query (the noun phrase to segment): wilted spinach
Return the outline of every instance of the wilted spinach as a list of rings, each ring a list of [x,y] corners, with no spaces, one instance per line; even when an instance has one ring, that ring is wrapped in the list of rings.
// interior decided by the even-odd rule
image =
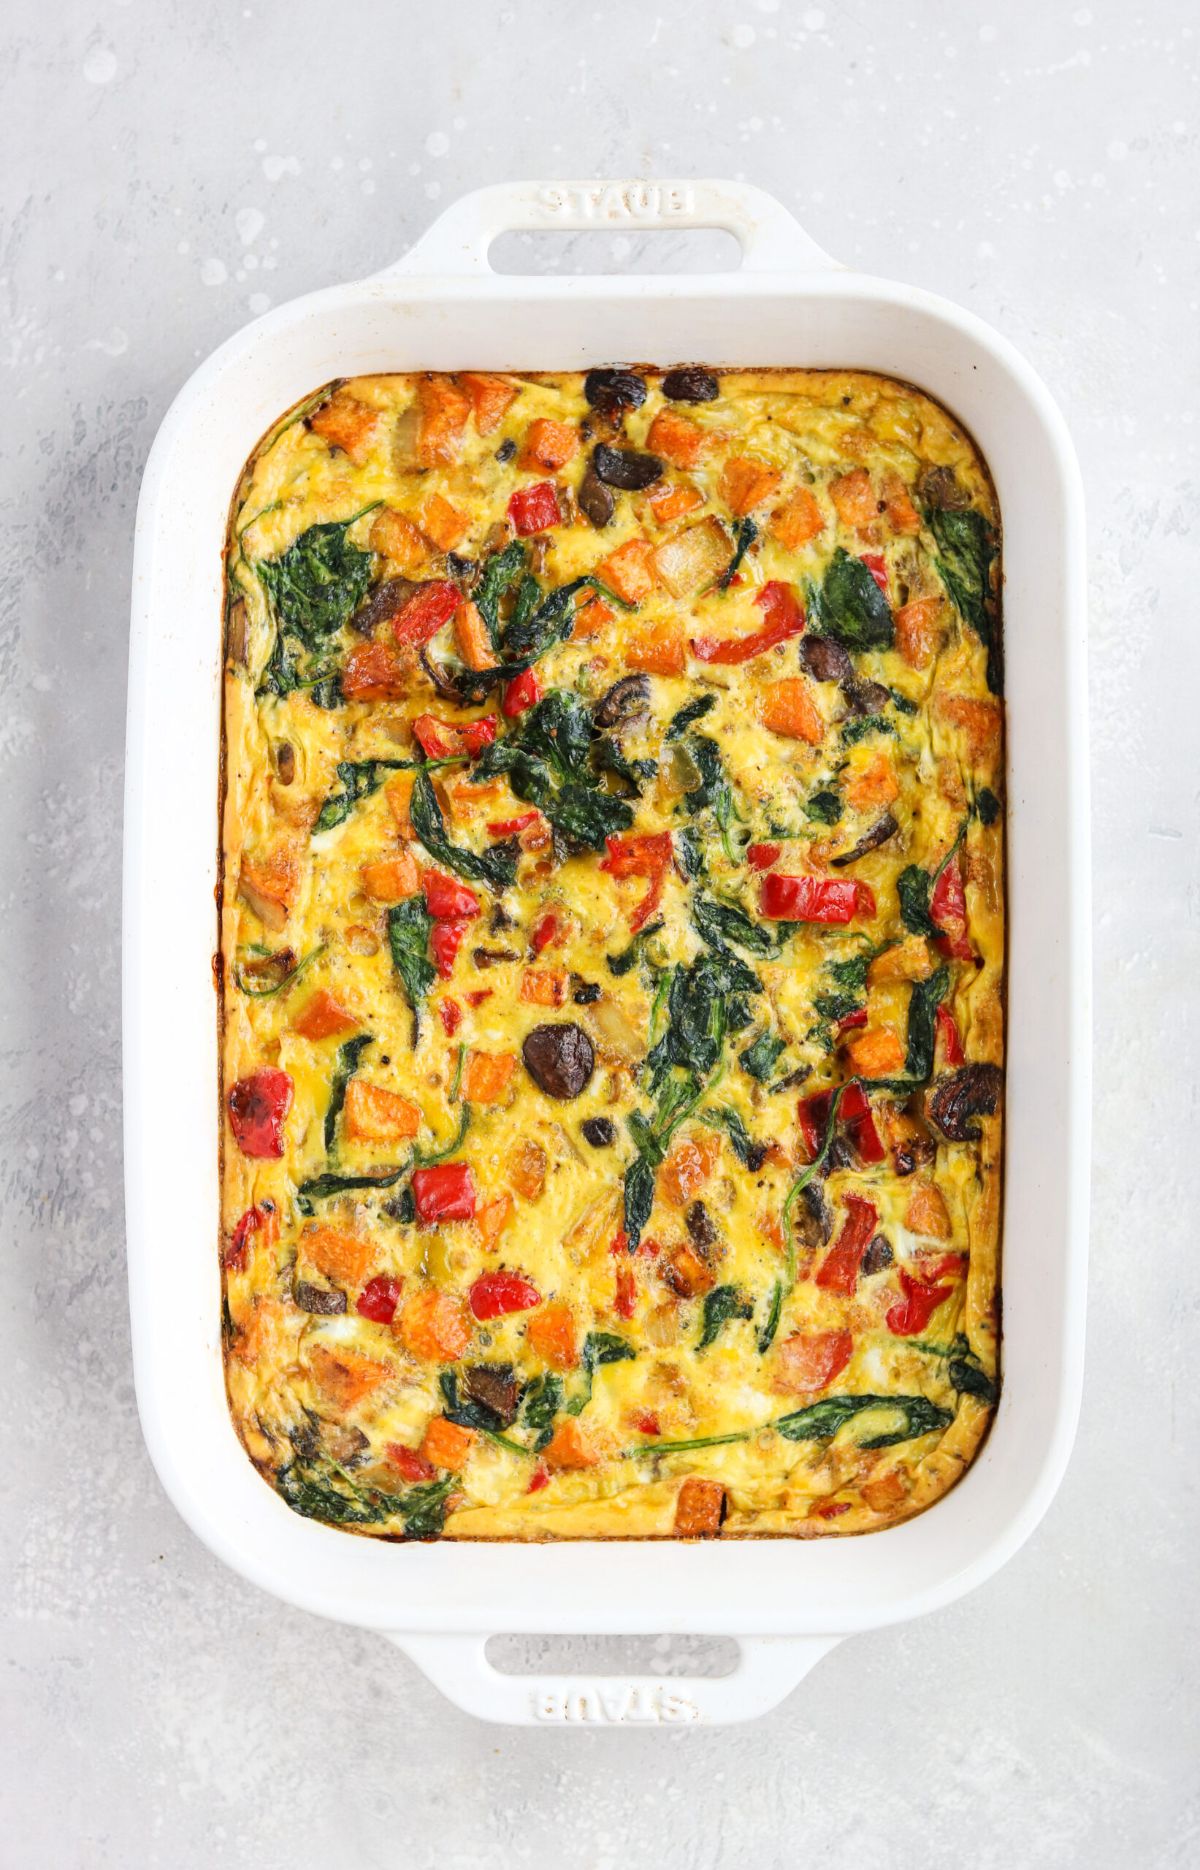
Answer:
[[[754,1307],[735,1285],[717,1285],[704,1298],[702,1331],[696,1348],[702,1351],[715,1342],[726,1324],[736,1319],[750,1319]]]
[[[424,998],[436,980],[436,971],[428,956],[428,946],[432,922],[424,896],[417,894],[391,907],[387,916],[388,938],[392,961],[414,1014],[414,1035]]]
[[[594,731],[591,714],[578,697],[564,690],[553,690],[522,715],[514,729],[486,749],[473,770],[478,781],[505,775],[517,797],[537,806],[556,829],[581,844],[600,850],[608,837],[628,829],[634,821],[629,804],[598,787],[589,764]]]
[[[419,771],[415,778],[408,812],[414,831],[431,857],[466,880],[482,882],[499,892],[515,881],[516,859],[512,852],[498,846],[480,853],[452,844],[447,837],[443,815],[427,772]]]
[[[894,624],[891,610],[886,598],[863,560],[838,547],[825,573],[816,602],[817,614],[823,633],[849,649],[857,651],[891,647],[894,637]]]
[[[902,1416],[902,1427],[895,1431],[879,1433],[858,1443],[863,1450],[881,1449],[947,1427],[953,1419],[949,1412],[938,1407],[922,1396],[843,1395],[826,1398],[776,1421],[772,1426],[787,1439],[797,1441],[829,1439],[854,1417],[868,1410],[885,1409]]]

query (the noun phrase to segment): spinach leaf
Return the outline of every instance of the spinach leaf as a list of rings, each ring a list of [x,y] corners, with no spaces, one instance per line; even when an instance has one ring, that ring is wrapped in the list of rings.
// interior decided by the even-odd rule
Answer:
[[[674,834],[674,845],[677,862],[685,878],[690,881],[695,879],[704,870],[704,860],[699,841],[694,830],[690,827],[683,827]]]
[[[376,793],[390,772],[411,768],[413,762],[402,760],[371,759],[361,761],[339,762],[336,769],[340,786],[328,795],[314,824],[314,835],[330,830],[344,822],[355,803]]]
[[[916,865],[908,865],[897,878],[897,893],[903,924],[913,933],[935,938],[939,932],[930,915],[930,903],[933,881],[928,872]]]
[[[788,1440],[828,1440],[859,1413],[878,1409],[898,1413],[902,1419],[902,1427],[896,1431],[877,1434],[857,1444],[864,1450],[879,1449],[945,1428],[954,1419],[949,1412],[939,1408],[923,1396],[842,1395],[826,1398],[776,1421],[771,1425]]]
[[[666,742],[676,741],[697,721],[705,716],[717,703],[717,695],[710,691],[694,698],[687,703],[672,716],[665,731],[664,738]]]
[[[954,1338],[947,1367],[948,1380],[957,1393],[971,1394],[989,1405],[996,1403],[998,1393],[997,1386],[984,1370],[978,1357],[971,1348],[968,1339],[961,1333]]]
[[[414,1031],[425,996],[436,980],[436,971],[428,956],[428,944],[432,923],[424,896],[417,894],[389,908],[387,919],[389,945],[394,968],[399,976],[414,1015]]]
[[[255,570],[267,594],[279,625],[311,649],[345,625],[364,598],[371,583],[374,555],[351,545],[347,531],[362,514],[358,512],[347,521],[324,523],[309,527],[277,558],[257,562]]]
[[[737,1319],[749,1319],[752,1315],[753,1308],[748,1299],[734,1285],[719,1285],[708,1292],[704,1299],[702,1332],[697,1345],[697,1350],[704,1350],[714,1343],[727,1323]]]
[[[374,1041],[373,1034],[361,1034],[345,1042],[338,1050],[331,1080],[330,1098],[324,1121],[324,1143],[327,1154],[334,1149],[337,1121],[343,1107],[349,1081],[356,1071],[362,1054]]]
[[[293,692],[302,684],[292,652],[288,645],[284,631],[278,628],[269,659],[264,668],[261,680],[256,690],[256,698],[260,699],[270,694],[282,699]]]
[[[480,853],[452,844],[447,837],[443,815],[428,774],[419,770],[414,780],[409,810],[413,829],[431,857],[467,880],[483,882],[498,892],[515,881],[516,859],[512,853],[499,847]]]
[[[596,739],[591,749],[591,764],[597,773],[609,773],[630,787],[630,797],[640,797],[643,786],[658,773],[658,761],[652,758],[631,759],[626,756],[620,743],[615,737],[605,734]]]
[[[342,690],[340,673],[335,671],[322,677],[311,684],[308,691],[310,700],[313,705],[327,711],[332,711],[343,705],[345,697]]]
[[[803,808],[807,817],[816,822],[831,826],[841,820],[843,808],[841,799],[836,791],[826,789],[817,792],[805,803]]]
[[[652,1211],[655,1191],[655,1163],[645,1154],[640,1151],[626,1170],[623,1183],[623,1228],[632,1251],[637,1246]]]
[[[777,951],[777,943],[773,932],[756,923],[738,906],[722,903],[703,895],[697,895],[692,906],[693,919],[702,938],[711,945],[721,947],[730,942],[760,957],[770,956]]]
[[[296,1193],[296,1205],[300,1213],[307,1216],[313,1213],[312,1203],[351,1191],[371,1189],[386,1189],[395,1185],[407,1172],[408,1164],[397,1168],[369,1174],[344,1176],[329,1172],[307,1180],[298,1185]]]
[[[502,631],[501,650],[506,666],[515,672],[533,665],[553,644],[569,637],[574,621],[574,598],[581,589],[591,586],[594,581],[585,576],[559,587],[547,595],[539,605],[533,600],[541,593],[533,580],[533,595],[523,583],[512,617]]]
[[[457,1484],[458,1477],[452,1473],[439,1480],[423,1483],[408,1489],[400,1496],[398,1507],[407,1536],[414,1539],[438,1537],[442,1531],[449,1500]]]
[[[471,1105],[463,1104],[457,1131],[453,1137],[436,1149],[428,1151],[414,1150],[413,1161],[415,1166],[431,1166],[441,1162],[454,1155],[461,1145],[470,1127],[471,1121]],[[464,1049],[460,1047],[460,1055]]]
[[[934,1062],[937,1008],[947,992],[950,977],[948,967],[942,966],[928,980],[913,983],[909,1001],[905,1071],[915,1081],[924,1082],[931,1076]]]
[[[975,809],[980,822],[989,827],[996,822],[1002,808],[999,800],[989,788],[984,787],[979,792],[975,801]]]
[[[717,1066],[726,1033],[744,1022],[744,997],[762,992],[761,984],[752,971],[727,949],[709,949],[690,964],[677,966],[672,972],[667,999],[667,1030],[648,1055],[646,1065],[652,1087],[656,1089],[673,1066],[696,1078],[704,1078]]]
[[[894,637],[893,617],[888,602],[865,563],[838,546],[826,570],[818,598],[818,614],[823,632],[848,649],[857,651],[891,647]]]
[[[871,714],[854,719],[843,725],[840,736],[842,745],[854,745],[874,733],[896,735],[895,726],[880,714]]]
[[[494,648],[499,641],[499,607],[502,597],[524,573],[526,562],[526,549],[520,540],[513,540],[500,552],[489,557],[484,565],[474,597],[474,601],[489,633]]]
[[[598,787],[588,764],[594,731],[591,714],[578,697],[563,690],[553,690],[523,714],[514,730],[487,748],[473,770],[478,781],[506,775],[516,796],[537,806],[556,829],[581,844],[597,850],[603,849],[607,838],[631,827],[634,818],[629,804]]]
[[[533,1432],[532,1451],[539,1452],[552,1440],[555,1420],[563,1405],[564,1387],[560,1377],[547,1373],[533,1378],[524,1389],[521,1402],[521,1422]]]
[[[735,1154],[743,1165],[756,1174],[762,1167],[768,1153],[767,1145],[755,1141],[750,1136],[739,1113],[730,1106],[718,1106],[702,1112],[701,1119],[707,1127],[723,1131],[728,1137]]]
[[[275,1485],[288,1506],[302,1516],[341,1526],[376,1524],[391,1517],[398,1507],[395,1497],[373,1489],[356,1490],[344,1477],[294,1460],[278,1472]]]
[[[585,1339],[581,1360],[584,1374],[584,1387],[567,1402],[565,1413],[574,1416],[579,1415],[591,1399],[595,1369],[614,1362],[636,1359],[636,1348],[615,1334],[595,1331],[588,1333]]]
[[[449,1420],[461,1426],[490,1433],[501,1431],[505,1426],[505,1418],[487,1403],[470,1397],[459,1397],[457,1373],[444,1369],[438,1378],[443,1401],[443,1412]]]
[[[635,935],[626,948],[613,955],[607,955],[606,960],[609,971],[616,977],[621,977],[630,972],[640,957],[646,945],[651,938],[662,930],[665,923],[660,919],[649,924]]]
[[[761,1083],[766,1084],[773,1075],[776,1064],[785,1047],[782,1039],[768,1029],[763,1031],[740,1055],[740,1062],[747,1073]]]
[[[757,1335],[756,1346],[759,1354],[765,1354],[773,1342],[778,1330],[785,1296],[785,1288],[782,1280],[777,1280],[773,1286],[766,1318]]]
[[[955,607],[986,646],[991,642],[990,566],[996,554],[994,534],[984,515],[974,508],[931,508],[925,515],[938,547],[935,563],[943,583]]]
[[[837,986],[858,996],[865,992],[867,971],[870,963],[880,951],[873,947],[866,947],[860,952],[825,964],[825,970]]]
[[[718,581],[717,588],[723,590],[729,588],[733,581],[749,548],[759,537],[759,529],[752,517],[746,516],[737,522],[734,530],[735,550],[730,562]]]

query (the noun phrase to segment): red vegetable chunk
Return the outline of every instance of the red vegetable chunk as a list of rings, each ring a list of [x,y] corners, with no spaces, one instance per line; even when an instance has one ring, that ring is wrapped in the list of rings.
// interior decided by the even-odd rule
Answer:
[[[427,871],[423,879],[423,886],[429,913],[435,920],[472,919],[480,912],[480,900],[469,887],[452,877],[437,871]]]
[[[875,1231],[879,1213],[872,1203],[854,1195],[846,1195],[847,1217],[837,1239],[827,1253],[816,1275],[815,1283],[823,1289],[850,1296],[855,1292],[862,1257]]]
[[[461,594],[454,584],[442,581],[421,584],[396,615],[392,630],[397,643],[411,647],[418,647],[428,641],[446,624],[451,621],[461,601]]]
[[[526,536],[543,532],[562,524],[557,491],[552,482],[539,482],[516,490],[508,502],[508,515],[517,533]]]
[[[286,1072],[273,1068],[261,1068],[232,1085],[227,1101],[230,1122],[238,1145],[244,1155],[254,1158],[277,1159],[284,1155],[283,1125],[294,1097],[293,1081]]]
[[[411,1179],[418,1220],[424,1224],[436,1224],[443,1221],[471,1220],[476,1212],[476,1192],[471,1167],[464,1163],[447,1163],[415,1170]]]
[[[742,638],[713,638],[705,636],[693,639],[691,647],[696,658],[709,663],[731,665],[752,659],[803,631],[805,626],[805,613],[790,586],[779,581],[770,581],[761,588],[754,600],[766,619],[762,628]]]
[[[774,872],[766,876],[761,887],[760,904],[763,915],[775,919],[826,924],[846,924],[859,915],[874,917],[876,900],[869,886],[860,882],[809,875],[795,876]]]
[[[529,1310],[542,1303],[542,1295],[537,1286],[517,1273],[502,1268],[482,1274],[470,1288],[469,1299],[471,1311],[476,1319],[482,1321]]]
[[[375,1322],[391,1323],[397,1307],[403,1283],[401,1279],[392,1275],[378,1275],[370,1280],[359,1296],[356,1308],[359,1314]]]

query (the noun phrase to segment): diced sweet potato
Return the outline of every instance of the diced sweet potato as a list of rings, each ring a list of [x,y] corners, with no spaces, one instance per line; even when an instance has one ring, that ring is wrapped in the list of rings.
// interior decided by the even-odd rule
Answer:
[[[525,1139],[515,1152],[508,1172],[510,1185],[521,1198],[527,1201],[536,1200],[544,1190],[547,1162],[545,1150],[533,1140]]]
[[[698,1477],[690,1477],[682,1483],[676,1498],[674,1533],[676,1537],[709,1537],[718,1535],[725,1510],[725,1488],[718,1482]]]
[[[898,1505],[907,1498],[907,1486],[901,1471],[893,1469],[888,1473],[862,1483],[860,1491],[865,1502],[874,1512],[885,1512]]]
[[[342,1005],[331,992],[322,988],[312,993],[292,1022],[292,1030],[311,1041],[319,1041],[334,1035],[353,1031],[360,1023],[359,1019]]]
[[[928,1182],[918,1182],[912,1186],[905,1214],[905,1225],[912,1233],[943,1240],[950,1239],[952,1232],[950,1217],[943,1197],[935,1185]]]
[[[824,517],[818,500],[809,487],[800,485],[773,513],[769,525],[769,530],[773,537],[789,551],[798,550],[820,535],[824,528]]]
[[[596,568],[597,577],[629,604],[639,605],[655,587],[655,575],[653,565],[654,548],[648,539],[636,538],[628,541],[606,557]]]
[[[358,1286],[364,1282],[376,1257],[376,1249],[369,1238],[348,1230],[325,1225],[306,1227],[300,1237],[299,1246],[301,1256],[328,1278],[340,1284]]]
[[[525,1335],[528,1346],[554,1369],[565,1371],[574,1367],[578,1360],[577,1337],[575,1321],[569,1305],[560,1300],[548,1300],[527,1316]]]
[[[655,521],[661,525],[666,525],[694,510],[703,504],[703,496],[695,485],[688,481],[662,482],[650,492],[649,502]]]
[[[906,484],[898,473],[891,471],[884,475],[881,486],[882,495],[889,524],[894,531],[906,535],[915,535],[920,532],[922,524],[921,517],[912,500]]]
[[[600,596],[593,595],[579,606],[575,613],[571,636],[574,642],[587,640],[600,634],[613,621],[615,612]]]
[[[409,851],[401,851],[397,856],[365,863],[360,870],[364,892],[374,900],[385,903],[395,903],[414,895],[420,887],[420,873],[414,856]]]
[[[548,969],[527,969],[523,971],[520,982],[519,997],[522,1002],[547,1007],[560,1007],[566,1003],[569,983],[567,970],[558,968]]]
[[[467,668],[477,672],[495,667],[497,659],[484,621],[475,604],[465,599],[454,613],[453,626],[456,647]]]
[[[940,694],[936,701],[937,712],[948,722],[960,729],[964,734],[972,764],[987,768],[994,763],[1000,752],[1001,716],[999,706],[992,702],[954,694]]]
[[[494,432],[517,393],[516,387],[502,377],[493,374],[465,372],[460,380],[471,401],[477,431],[482,437]]]
[[[372,550],[387,558],[394,567],[402,573],[415,572],[424,566],[429,556],[429,542],[418,526],[407,516],[385,507],[374,516],[369,535],[369,543]]]
[[[419,1132],[422,1116],[419,1106],[401,1095],[353,1076],[347,1086],[342,1120],[344,1133],[349,1140],[369,1142],[388,1142],[410,1138]]]
[[[275,931],[283,929],[298,894],[303,869],[295,852],[285,847],[259,856],[243,855],[239,876],[239,895],[267,927]]]
[[[692,420],[673,409],[664,408],[655,417],[647,436],[647,448],[680,469],[694,467],[702,452],[707,438],[702,428]]]
[[[867,1078],[895,1077],[903,1073],[906,1054],[905,1047],[898,1034],[891,1027],[881,1026],[864,1032],[850,1044],[849,1053],[855,1073]]]
[[[854,809],[862,811],[875,807],[884,807],[892,803],[899,795],[899,786],[890,758],[883,752],[870,757],[865,763],[851,771],[844,785],[845,796]]]
[[[801,739],[814,746],[821,744],[825,734],[825,723],[808,684],[803,677],[790,677],[765,686],[761,694],[759,712],[766,728],[782,736]]]
[[[406,840],[412,840],[416,835],[410,818],[410,808],[414,779],[412,771],[399,771],[385,786],[385,797],[399,836]]]
[[[424,1362],[447,1363],[460,1359],[471,1341],[472,1327],[465,1300],[430,1285],[415,1290],[406,1298],[395,1327],[406,1350],[414,1357]]]
[[[458,387],[453,378],[442,375],[432,375],[422,378],[418,390],[418,424],[417,455],[422,465],[428,467],[452,463],[459,457],[463,432],[472,408],[471,396]]]
[[[559,1423],[551,1440],[543,1451],[542,1458],[546,1466],[554,1470],[574,1470],[585,1469],[597,1464],[601,1456],[588,1440],[585,1432],[577,1419],[568,1416]]]
[[[412,683],[412,661],[387,643],[373,641],[357,645],[351,650],[343,666],[341,685],[346,699],[352,701],[387,700],[402,699],[409,693]]]
[[[875,523],[879,518],[880,504],[872,487],[869,474],[865,468],[859,467],[830,483],[829,493],[840,520],[847,526],[853,528],[865,528]]]
[[[329,444],[345,453],[355,465],[361,465],[367,458],[379,421],[379,412],[345,390],[337,390],[330,400],[308,418],[307,427]]]
[[[465,1467],[472,1451],[476,1438],[474,1431],[451,1421],[443,1416],[435,1416],[427,1425],[420,1448],[420,1455],[434,1466],[446,1471],[460,1473]]]
[[[340,1411],[347,1412],[354,1409],[393,1374],[391,1366],[340,1345],[335,1347],[318,1341],[307,1348],[306,1361],[314,1381],[326,1399]]]
[[[722,472],[719,485],[722,498],[735,516],[742,517],[751,512],[753,508],[772,498],[778,489],[782,478],[780,471],[761,460],[751,456],[732,456],[727,461]]]
[[[688,1243],[681,1243],[664,1256],[660,1268],[665,1283],[679,1298],[693,1298],[711,1290],[715,1283],[715,1274]]]
[[[639,629],[629,631],[625,638],[622,654],[624,663],[631,669],[652,674],[677,675],[684,673],[687,662],[687,642],[682,626],[671,619],[664,618]]]
[[[683,1208],[697,1195],[710,1179],[719,1159],[721,1147],[720,1139],[713,1131],[699,1129],[686,1135],[675,1145],[663,1166],[659,1182],[660,1192],[665,1200],[677,1207]]]
[[[469,522],[468,516],[438,493],[434,493],[425,504],[422,510],[422,522],[425,533],[442,551],[451,552],[460,543],[468,529]]]
[[[508,1091],[516,1066],[515,1055],[507,1053],[494,1054],[472,1051],[468,1056],[463,1073],[461,1093],[465,1102],[477,1104],[492,1104],[501,1101]]]
[[[944,637],[944,612],[942,600],[936,596],[913,600],[895,612],[895,633],[897,649],[909,666],[918,669],[925,669],[932,660]]]
[[[532,422],[526,432],[518,463],[525,471],[553,473],[565,466],[574,456],[579,446],[579,431],[574,425],[548,418],[538,418]]]
[[[878,955],[869,965],[867,979],[871,987],[899,981],[917,982],[930,978],[937,965],[926,938],[915,934]]]
[[[485,1202],[476,1209],[475,1222],[483,1245],[487,1248],[492,1248],[512,1216],[514,1204],[511,1195],[503,1193]]]

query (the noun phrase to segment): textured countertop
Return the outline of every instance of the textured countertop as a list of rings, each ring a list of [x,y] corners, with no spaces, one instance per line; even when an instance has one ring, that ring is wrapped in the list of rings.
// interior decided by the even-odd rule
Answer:
[[[496,5],[175,4],[10,0],[4,54],[6,155],[0,179],[3,429],[0,469],[3,890],[8,955],[0,1072],[6,1272],[3,1758],[0,1764],[0,1860],[14,1869],[542,1865],[572,1870],[815,1864],[870,1870],[1189,1865],[1200,1861],[1197,1707],[1196,1212],[1188,1193],[1197,1145],[1196,413],[1200,106],[1193,8],[1182,0],[898,5],[699,0],[689,7]],[[386,264],[460,191],[500,177],[555,174],[742,176],[776,193],[840,260],[941,291],[993,321],[1027,354],[1066,410],[1089,494],[1096,895],[1096,1168],[1088,1375],[1079,1446],[1041,1529],[997,1579],[940,1615],[841,1645],[773,1717],[728,1732],[504,1732],[461,1716],[386,1642],[292,1612],[229,1573],[187,1531],[161,1493],[141,1443],[130,1376],[120,1181],[119,886],[127,606],[135,500],[144,456],[167,404],[199,358],[267,305]],[[677,1667],[684,1645],[659,1638],[653,1664]],[[641,239],[616,252],[623,264],[650,264]]]

